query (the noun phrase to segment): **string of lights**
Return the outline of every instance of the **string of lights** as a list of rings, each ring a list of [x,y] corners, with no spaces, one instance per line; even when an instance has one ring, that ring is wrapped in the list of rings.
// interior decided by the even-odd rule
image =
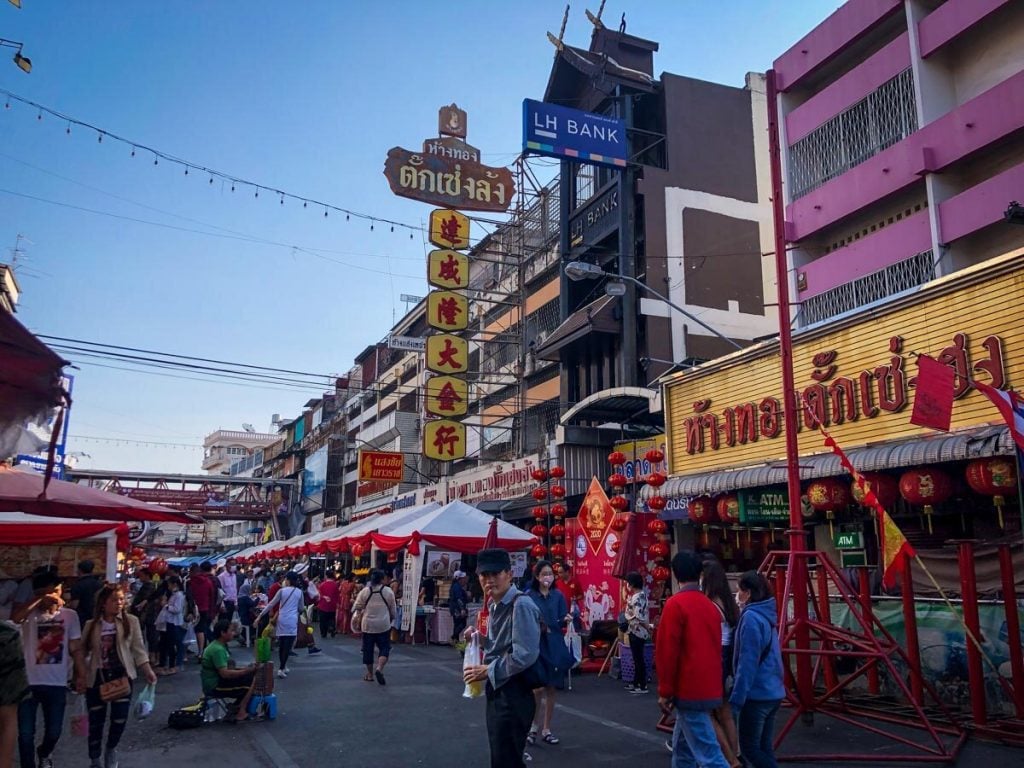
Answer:
[[[117,437],[112,438],[90,435],[82,435],[70,434],[68,438],[86,442],[91,442],[121,445],[134,445],[154,447],[161,447],[182,448],[196,450],[203,450],[203,446],[198,444],[141,440]]]
[[[425,233],[427,228],[422,225],[403,222],[358,211],[308,196],[281,189],[273,185],[261,183],[196,162],[182,158],[142,142],[129,139],[109,130],[66,114],[0,87],[0,94],[5,97],[5,109],[10,110],[12,102],[22,104],[34,110],[38,121],[42,121],[45,115],[64,123],[66,133],[70,135],[73,127],[95,133],[98,142],[111,141],[129,148],[132,158],[141,153],[152,158],[153,165],[159,165],[161,161],[178,166],[184,170],[184,175],[197,174],[208,176],[210,186],[218,179],[230,187],[230,191],[243,190],[252,191],[255,198],[259,198],[261,193],[278,200],[282,206],[288,200],[302,204],[303,208],[311,208],[323,211],[323,217],[328,217],[331,212],[345,216],[346,220],[355,219],[369,222],[371,231],[377,226],[389,227],[392,233],[397,228],[408,232],[411,240],[416,232]],[[500,221],[471,216],[470,218],[482,224],[499,225]]]

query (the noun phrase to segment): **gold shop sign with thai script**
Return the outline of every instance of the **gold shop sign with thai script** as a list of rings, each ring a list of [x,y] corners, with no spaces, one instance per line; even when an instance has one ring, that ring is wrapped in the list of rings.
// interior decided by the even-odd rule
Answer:
[[[1003,389],[1024,384],[1024,324],[1020,321],[1024,298],[1024,256],[1001,258],[922,288],[917,294],[823,328],[798,333],[794,341],[794,370],[797,393],[814,416],[803,410],[799,422],[799,450],[806,455],[823,452],[821,436],[813,426],[815,416],[844,448],[935,433],[909,423],[917,371],[916,354],[926,354],[955,369],[952,430],[1001,422],[997,409],[970,385],[973,379]],[[665,382],[664,395],[670,467],[679,474],[759,463],[784,457],[782,383],[777,343],[767,343],[677,375]]]

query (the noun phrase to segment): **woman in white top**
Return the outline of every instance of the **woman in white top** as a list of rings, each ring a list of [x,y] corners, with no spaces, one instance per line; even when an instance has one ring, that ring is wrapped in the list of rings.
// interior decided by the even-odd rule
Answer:
[[[304,611],[305,605],[304,591],[298,587],[299,575],[290,571],[286,574],[284,584],[256,619],[256,625],[267,614],[276,608],[275,635],[278,641],[279,659],[280,666],[277,674],[279,678],[286,678],[288,673],[287,667],[289,656],[295,644],[299,629],[299,613]]]
[[[736,725],[728,700],[729,680],[732,676],[733,642],[734,631],[739,618],[739,609],[732,594],[726,573],[722,565],[715,558],[704,562],[701,580],[701,589],[718,609],[722,619],[721,626],[723,690],[723,703],[712,712],[712,720],[723,754],[731,766],[743,766],[738,757],[739,748]]]

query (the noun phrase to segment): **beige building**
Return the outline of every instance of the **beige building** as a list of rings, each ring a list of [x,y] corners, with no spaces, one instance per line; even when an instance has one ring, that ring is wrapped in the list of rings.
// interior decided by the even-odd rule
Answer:
[[[279,435],[245,430],[240,431],[219,429],[204,437],[204,455],[201,469],[211,475],[228,474],[231,464],[252,454],[255,450],[265,447],[278,439]]]

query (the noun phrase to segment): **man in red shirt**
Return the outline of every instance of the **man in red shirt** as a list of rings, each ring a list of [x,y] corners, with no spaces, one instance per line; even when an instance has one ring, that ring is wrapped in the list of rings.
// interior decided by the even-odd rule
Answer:
[[[317,604],[321,637],[325,638],[329,635],[335,637],[336,631],[335,618],[339,600],[339,586],[336,572],[328,571],[324,579],[318,586],[319,596]]]
[[[212,563],[204,562],[200,565],[200,570],[190,575],[188,587],[199,615],[195,627],[198,655],[201,660],[206,644],[206,639],[212,632],[211,622],[216,610],[217,585],[212,573]]]
[[[565,598],[566,604],[572,613],[577,601],[582,598],[583,592],[579,582],[573,577],[572,566],[566,563],[561,566],[558,580],[556,581],[555,585]]]
[[[691,552],[678,552],[672,560],[672,569],[681,589],[666,602],[659,625],[656,646],[656,668],[658,672],[658,703],[666,713],[675,707],[676,718],[672,741],[673,751],[672,768],[730,768],[721,751],[711,719],[711,711],[720,706],[723,696],[722,674],[721,615],[716,607],[700,590],[701,561]]]

